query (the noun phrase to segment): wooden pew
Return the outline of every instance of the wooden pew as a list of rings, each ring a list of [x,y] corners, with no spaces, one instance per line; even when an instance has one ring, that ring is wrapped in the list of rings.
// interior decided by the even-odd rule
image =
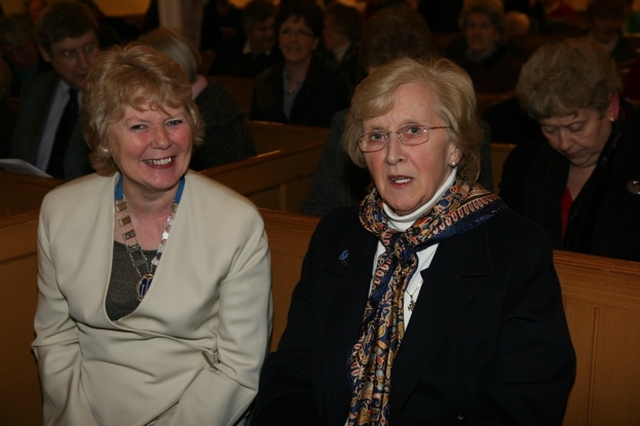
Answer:
[[[561,282],[566,314],[577,358],[577,377],[570,396],[564,426],[601,425],[640,425],[640,406],[638,399],[640,392],[640,292],[640,263],[559,251],[554,253],[554,261]]]
[[[563,426],[602,425],[640,425],[640,405],[637,400],[640,393],[640,363],[637,358],[640,351],[640,263],[560,251],[555,251],[554,262],[561,283],[568,324],[577,356],[577,377],[570,396]],[[263,211],[262,212],[269,238],[272,252],[272,269],[274,304],[274,327],[271,348],[275,348],[285,326],[291,294],[299,278],[301,262],[305,252],[299,251],[306,248],[318,219],[284,212]]]
[[[512,97],[515,93],[515,91],[510,91],[501,93],[493,94],[483,94],[477,93],[476,95],[477,109],[476,113],[479,118],[482,117],[483,112],[488,108],[495,105],[500,102],[508,99]]]
[[[222,85],[223,88],[229,93],[246,116],[248,116],[251,109],[251,106],[253,94],[253,79],[227,76],[214,76],[210,75],[205,78],[211,81],[215,81]]]
[[[510,152],[515,148],[515,144],[492,143],[490,148],[491,152],[492,171],[493,177],[494,191],[498,192],[499,185],[501,181],[504,163]]]
[[[554,256],[555,265],[560,278],[567,317],[578,360],[576,381],[569,399],[564,425],[634,425],[640,422],[640,405],[636,402],[640,391],[640,364],[637,360],[640,349],[640,263],[565,252],[555,251]],[[35,362],[30,352],[30,344],[33,339],[33,319],[36,301],[36,250],[37,210],[0,218],[0,284],[3,294],[0,303],[3,349],[0,353],[0,424],[39,425],[42,421],[41,402]],[[274,329],[270,349],[275,348],[285,326],[292,291],[299,278],[302,260],[312,233],[319,218],[280,211],[261,209],[269,238],[272,257],[272,269],[274,304]]]
[[[273,327],[271,342],[271,350],[274,351],[286,325],[291,296],[294,287],[299,280],[303,257],[307,250],[309,240],[320,218],[316,217],[267,209],[260,209],[265,225],[271,253],[273,306],[274,310]]]
[[[288,149],[301,146],[312,142],[325,141],[329,133],[329,128],[295,125],[272,122],[248,120],[246,122],[256,147],[257,153],[262,154],[278,150]]]
[[[11,172],[0,169],[0,181],[2,184],[2,189],[0,192],[0,217],[4,217],[36,209],[39,209],[42,199],[47,192],[64,182],[63,180],[51,178],[46,178]]]
[[[312,176],[319,162],[324,140],[284,150],[274,151],[244,160],[204,170],[200,172],[230,187],[251,200],[259,207],[292,212],[300,212],[300,205],[310,192]]]
[[[37,270],[36,247],[38,216],[38,210],[45,194],[64,181],[56,179],[38,177],[10,172],[0,169],[0,184],[3,188],[0,192],[0,291],[3,295],[0,299],[0,321],[3,325],[0,329],[0,339],[2,346],[0,353],[0,425],[19,425],[34,426],[42,424],[42,401],[36,365],[30,346],[34,338],[33,323],[37,299]]]
[[[31,352],[31,343],[34,338],[33,323],[37,299],[36,281],[37,277],[36,242],[38,214],[37,210],[8,217],[0,218],[0,290],[2,294],[0,301],[0,339],[2,346],[0,353],[0,425],[42,425],[42,401],[35,359]]]

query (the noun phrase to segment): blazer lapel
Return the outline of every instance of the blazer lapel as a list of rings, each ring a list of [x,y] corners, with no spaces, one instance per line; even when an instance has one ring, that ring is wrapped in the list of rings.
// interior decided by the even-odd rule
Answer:
[[[466,233],[453,237],[440,243],[436,254],[429,268],[422,271],[424,283],[403,340],[393,366],[392,379],[391,405],[392,409],[390,423],[394,424],[406,401],[410,396],[453,328],[464,314],[465,309],[474,298],[464,279],[470,276],[487,275],[491,270],[487,236],[482,226]],[[393,387],[393,383],[401,383],[402,386]]]
[[[329,257],[329,261],[325,267],[325,273],[337,275],[329,290],[329,311],[325,331],[321,345],[324,349],[322,363],[327,366],[321,379],[327,383],[324,387],[326,392],[325,399],[329,404],[326,408],[327,424],[341,424],[345,422],[351,393],[348,377],[348,362],[351,348],[354,344],[361,327],[364,308],[368,296],[373,268],[373,261],[377,244],[377,239],[360,227],[356,232],[346,236]]]

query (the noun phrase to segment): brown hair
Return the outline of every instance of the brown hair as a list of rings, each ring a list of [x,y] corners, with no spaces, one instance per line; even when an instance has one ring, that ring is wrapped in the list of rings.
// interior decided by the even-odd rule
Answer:
[[[622,87],[616,64],[602,44],[588,37],[567,39],[543,45],[536,50],[528,61],[523,65],[516,90],[517,96],[523,108],[536,120],[557,116],[571,115],[581,108],[589,108],[605,113],[609,105],[611,94],[619,93]]]
[[[433,53],[432,34],[425,19],[413,9],[407,6],[402,6],[380,10],[368,19],[364,26],[359,52],[359,63],[366,69],[383,65],[401,57],[418,58]]]
[[[98,35],[98,24],[95,16],[91,10],[83,4],[77,1],[59,1],[45,8],[40,15],[36,23],[36,31],[38,42],[47,52],[51,52],[51,46],[55,43],[67,38],[77,38],[82,36],[89,31],[93,31],[96,36]]]

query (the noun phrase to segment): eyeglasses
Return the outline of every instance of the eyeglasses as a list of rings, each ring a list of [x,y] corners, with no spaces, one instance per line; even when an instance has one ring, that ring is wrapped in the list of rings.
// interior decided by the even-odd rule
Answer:
[[[279,35],[282,36],[286,37],[290,37],[294,35],[298,38],[313,38],[315,33],[302,29],[293,30],[288,28],[284,28],[279,31]]]
[[[81,54],[86,57],[90,57],[94,55],[98,49],[98,46],[94,43],[89,43],[77,49],[66,49],[56,53],[54,55],[63,61],[71,63],[72,62],[76,62],[79,58]]]
[[[425,143],[429,140],[429,130],[452,128],[449,126],[434,126],[432,127],[412,124],[403,127],[395,131],[384,132],[376,131],[365,133],[358,139],[358,143],[360,150],[364,153],[376,152],[381,150],[389,143],[389,134],[395,133],[402,144],[406,146],[413,146]]]

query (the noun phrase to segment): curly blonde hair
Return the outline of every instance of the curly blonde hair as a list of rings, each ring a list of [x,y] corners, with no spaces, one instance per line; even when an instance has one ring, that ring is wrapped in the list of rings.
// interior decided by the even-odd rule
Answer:
[[[165,107],[184,108],[187,120],[192,132],[192,146],[200,145],[204,130],[203,123],[196,105],[192,98],[192,89],[187,75],[179,64],[153,47],[134,42],[123,47],[115,46],[97,56],[93,63],[83,91],[82,104],[82,122],[85,138],[92,150],[90,157],[93,168],[101,175],[110,176],[118,170],[112,156],[112,147],[118,143],[109,130],[110,125],[122,119],[127,107],[138,109],[148,105],[161,110]]]

